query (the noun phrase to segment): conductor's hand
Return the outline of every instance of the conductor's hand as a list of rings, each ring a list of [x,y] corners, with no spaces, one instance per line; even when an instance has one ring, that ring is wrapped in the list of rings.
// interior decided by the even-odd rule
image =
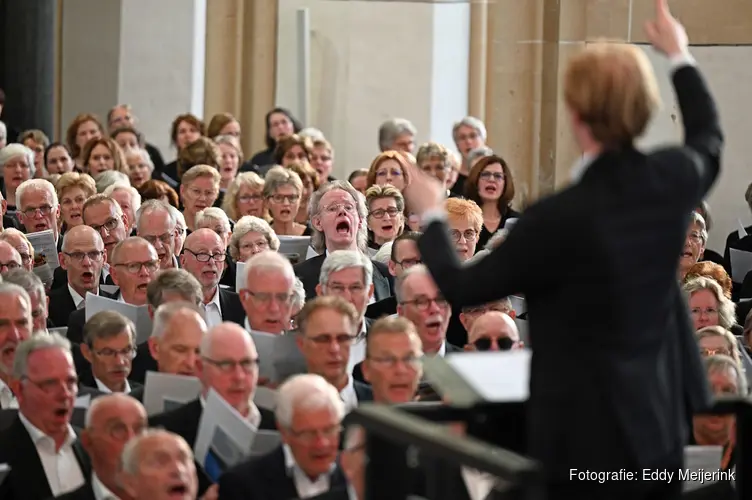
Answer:
[[[403,191],[409,211],[421,217],[429,210],[441,209],[445,196],[444,188],[437,180],[419,169],[414,165],[408,166],[408,174],[409,182],[407,186]]]
[[[657,51],[662,53],[670,58],[687,52],[688,46],[688,37],[684,28],[672,15],[668,6],[668,0],[655,0],[656,12],[655,19],[646,21],[645,29],[648,40]]]

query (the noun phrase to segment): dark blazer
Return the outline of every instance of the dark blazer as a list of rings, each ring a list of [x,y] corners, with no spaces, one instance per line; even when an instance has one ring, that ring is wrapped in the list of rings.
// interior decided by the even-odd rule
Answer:
[[[373,401],[373,395],[372,388],[368,384],[361,382],[357,380],[353,380],[353,386],[359,403],[364,402],[369,402]]]
[[[149,349],[148,341],[138,345],[136,357],[133,359],[131,373],[129,379],[144,385],[146,372],[151,371],[159,372],[158,368],[157,361],[153,358]]]
[[[86,307],[73,311],[68,318],[68,328],[66,336],[73,343],[83,343],[83,331],[86,320]],[[100,290],[98,295],[113,299],[117,299],[120,293],[119,291],[112,295]]]
[[[484,303],[519,292],[526,296],[534,346],[528,406],[528,454],[543,463],[554,483],[567,480],[569,467],[610,472],[622,468],[629,470],[681,462],[690,414],[708,406],[710,396],[689,316],[675,276],[691,213],[700,203],[718,176],[723,139],[716,107],[699,70],[687,65],[672,75],[685,128],[685,145],[645,154],[630,148],[602,153],[584,172],[579,182],[527,209],[501,246],[470,267],[460,265],[444,222],[432,221],[418,243],[421,256],[453,308]],[[567,266],[559,267],[560,255],[568,255]]]
[[[295,273],[302,282],[306,292],[306,301],[316,297],[316,287],[319,283],[321,268],[326,257],[325,253],[295,265],[294,268]],[[387,266],[372,260],[373,268],[374,297],[377,302],[393,294],[393,278],[389,272]]]
[[[252,458],[229,469],[219,478],[219,499],[224,500],[288,500],[298,498],[298,493],[292,476],[286,468],[283,449],[281,446],[264,455]],[[338,464],[330,478],[330,489],[336,489],[346,486],[346,480]]]
[[[150,427],[160,427],[183,437],[191,448],[194,446],[203,409],[200,399],[197,399],[173,410],[157,415],[149,419]],[[276,420],[273,413],[266,409],[258,407],[261,417],[260,429],[269,430],[276,430]],[[197,470],[199,481],[199,496],[203,495],[207,489],[211,486],[212,482],[201,466],[197,464]]]
[[[222,321],[233,322],[238,324],[244,327],[245,321],[245,311],[243,308],[238,294],[230,290],[219,287],[219,297]]]
[[[397,313],[397,303],[396,296],[392,295],[367,305],[365,316],[371,319],[377,319]]]
[[[63,286],[52,290],[48,294],[49,299],[48,314],[49,319],[55,327],[67,327],[70,316],[76,309],[74,301],[67,286],[67,273],[65,274],[66,280]],[[99,296],[111,298],[111,295],[99,289]],[[99,283],[102,283],[101,278]]]
[[[51,290],[54,290],[63,287],[68,283],[67,275],[67,271],[61,267],[57,267],[53,272],[53,282],[51,286]],[[108,274],[105,280],[103,272],[100,276],[100,284],[115,285],[110,274]]]
[[[4,500],[45,500],[53,495],[43,467],[35,446],[18,416],[10,427],[0,432],[0,463],[7,463],[12,470],[0,485],[0,498]],[[91,465],[80,443],[76,441],[72,446],[84,478],[90,482],[91,470]]]
[[[88,482],[78,489],[68,493],[62,495],[57,497],[51,497],[47,500],[96,500],[94,494],[92,485]]]

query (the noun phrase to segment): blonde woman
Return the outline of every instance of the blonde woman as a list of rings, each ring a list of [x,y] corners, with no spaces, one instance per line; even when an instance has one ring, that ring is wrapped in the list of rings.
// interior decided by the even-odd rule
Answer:
[[[372,185],[366,192],[366,202],[368,209],[368,217],[367,222],[370,233],[369,242],[369,247],[374,250],[378,250],[383,244],[393,241],[403,232],[405,221],[404,215],[405,203],[402,194],[398,189],[390,185]]]
[[[695,330],[710,326],[719,326],[729,331],[735,328],[735,304],[730,300],[726,298],[720,285],[712,279],[701,275],[684,283],[683,289],[688,299],[689,307]]]
[[[280,246],[280,242],[277,236],[267,222],[255,216],[244,216],[236,223],[231,236],[229,246],[229,251],[232,258],[237,262],[244,262],[252,256],[267,250],[278,251]]]
[[[223,199],[222,208],[231,220],[237,221],[244,216],[249,215],[261,218],[265,218],[265,201],[263,193],[265,181],[257,174],[253,172],[242,172],[233,180],[225,194]]]
[[[220,135],[214,139],[220,151],[220,174],[221,178],[220,185],[220,190],[224,192],[228,189],[230,185],[237,175],[243,156],[243,150],[237,137],[233,135]]]
[[[64,234],[68,229],[83,224],[82,214],[82,210],[85,200],[96,193],[95,181],[88,174],[81,174],[74,172],[71,172],[61,175],[55,186],[60,205],[60,214],[61,234]]]

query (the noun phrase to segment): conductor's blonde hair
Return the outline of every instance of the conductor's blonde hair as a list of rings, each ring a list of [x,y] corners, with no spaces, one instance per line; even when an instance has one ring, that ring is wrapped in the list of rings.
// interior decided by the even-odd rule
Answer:
[[[653,114],[660,105],[659,89],[652,66],[644,52],[634,45],[600,42],[591,45],[570,60],[564,76],[564,99],[567,105],[590,130],[593,138],[607,148],[618,148],[631,145],[645,130]]]

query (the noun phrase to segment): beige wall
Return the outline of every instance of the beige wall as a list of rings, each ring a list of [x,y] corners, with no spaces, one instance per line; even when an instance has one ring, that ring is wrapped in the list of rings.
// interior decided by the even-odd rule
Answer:
[[[565,114],[561,104],[561,77],[568,58],[590,41],[605,39],[644,44],[643,24],[653,13],[654,0],[495,0],[487,2],[488,29],[485,89],[485,119],[489,133],[489,143],[510,162],[521,190],[534,197],[567,183],[570,168],[580,155],[568,134]],[[670,4],[674,12],[687,28],[692,43],[700,45],[732,45],[752,43],[752,3],[747,0],[672,0]],[[471,95],[471,102],[478,97]],[[479,87],[471,86],[471,92]]]

